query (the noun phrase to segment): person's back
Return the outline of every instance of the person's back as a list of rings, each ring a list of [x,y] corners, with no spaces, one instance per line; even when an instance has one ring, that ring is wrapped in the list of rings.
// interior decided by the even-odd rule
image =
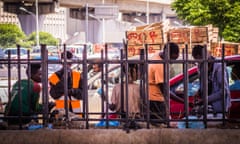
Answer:
[[[208,96],[208,103],[212,105],[215,112],[220,113],[224,111],[224,107],[225,107],[225,111],[227,112],[231,104],[230,99],[230,93],[229,84],[228,79],[229,81],[227,70],[225,64],[224,67],[224,76],[222,76],[222,66],[224,66],[220,63],[214,63],[213,68],[214,66],[213,71],[211,75],[212,75],[212,82],[211,89],[209,86],[209,88],[211,91]],[[225,93],[225,101],[226,105],[224,106],[223,107],[222,100],[223,99],[222,86],[224,83]]]
[[[149,106],[150,114],[151,124],[155,125],[157,124],[164,123],[163,120],[166,120],[167,113],[168,111],[168,107],[169,107],[167,103],[165,103],[166,97],[164,94],[164,86],[165,88],[164,81],[164,64],[162,63],[150,63],[148,66],[148,92]],[[178,58],[179,54],[179,48],[177,44],[173,43],[169,43],[165,45],[164,48],[163,52],[160,52],[153,57],[152,60],[154,60],[163,61],[166,57],[168,54],[171,60],[175,60]],[[154,120],[158,120],[159,121],[154,121]]]
[[[56,109],[61,111],[65,109],[65,95],[64,97],[65,91],[65,85],[67,85],[68,100],[69,102],[68,109],[69,107],[70,112],[79,113],[83,110],[81,108],[81,104],[80,100],[82,99],[82,80],[81,73],[77,71],[72,70],[71,67],[71,63],[70,65],[68,62],[67,67],[64,68],[64,67],[60,70],[54,73],[49,77],[50,89],[50,93],[51,97],[55,100],[56,104]],[[66,59],[70,60],[72,57],[73,56],[71,52],[67,51],[66,55]],[[67,69],[67,82],[69,83],[65,83],[65,79],[64,81],[65,75],[65,69]],[[64,58],[64,53],[62,53],[61,57]]]
[[[126,113],[128,111],[129,116],[132,117],[135,115],[138,115],[139,117],[140,111],[140,104],[141,106],[140,97],[140,88],[138,84],[133,83],[129,83],[127,84],[128,90],[128,94],[126,94],[126,89],[124,84],[124,91],[121,91],[121,84],[116,84],[112,91],[112,95],[111,100],[112,103],[116,104],[116,111],[120,113],[121,111],[121,95],[123,92],[124,100],[124,105],[123,112]],[[126,105],[128,100],[128,109],[127,109]]]
[[[129,71],[130,72],[126,73],[124,68],[123,71],[126,75],[128,75],[128,82],[127,84],[128,92],[126,95],[126,83],[120,84],[115,85],[112,91],[112,95],[111,100],[110,109],[122,114],[122,115],[120,116],[125,117],[125,114],[128,112],[129,117],[136,118],[136,117],[140,117],[140,108],[141,104],[140,93],[140,88],[138,84],[137,84],[133,82],[137,80],[137,65],[135,64],[129,64]],[[124,98],[124,106],[122,109],[121,105],[121,102]],[[122,89],[122,84],[123,86],[123,92]],[[128,104],[128,108],[127,109],[127,104]],[[122,99],[122,95],[124,96]],[[128,100],[128,103],[127,102]]]
[[[161,63],[157,63],[155,64],[149,64],[148,71],[149,94],[149,100],[154,101],[158,101],[163,102],[164,100],[164,98],[163,93],[159,87],[158,83],[163,83],[164,81],[164,65]],[[162,59],[159,55],[155,55],[151,60],[162,60]]]

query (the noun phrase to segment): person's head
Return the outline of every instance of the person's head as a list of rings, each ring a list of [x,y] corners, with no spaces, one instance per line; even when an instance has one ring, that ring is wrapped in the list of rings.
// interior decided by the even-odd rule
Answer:
[[[204,58],[203,54],[206,47],[205,47],[201,45],[195,45],[192,50],[192,55],[194,59],[203,59]],[[208,62],[208,71],[212,71],[213,65],[215,63],[211,62]],[[206,51],[208,61],[209,60],[214,60],[215,58],[214,57],[210,55],[210,53]]]
[[[129,82],[136,81],[138,77],[138,65],[136,64],[128,64],[128,74]],[[123,69],[123,73],[126,74],[126,68],[124,65]]]
[[[93,63],[91,64],[91,68],[93,71],[94,72],[100,72],[102,69],[101,59],[97,58],[95,59],[93,59]]]
[[[192,55],[194,59],[203,59],[203,53],[206,48],[207,47],[205,47],[201,45],[195,45],[192,50]],[[207,57],[209,59],[213,58],[210,54],[210,53],[206,51]]]
[[[235,80],[239,80],[240,78],[239,79],[240,71],[240,66],[234,65],[236,66],[233,66],[231,73],[231,77],[235,82]]]
[[[203,57],[203,53],[202,55],[204,48],[204,46],[200,45],[195,45],[192,50],[192,57],[195,59],[202,59]]]
[[[33,81],[37,82],[41,82],[41,73],[42,75],[41,70],[41,64],[31,64],[27,67],[26,72],[27,75],[29,79],[30,77]]]
[[[66,51],[66,58],[67,60],[71,60],[73,58],[73,54],[69,51]],[[61,59],[64,59],[65,57],[65,53],[63,51],[61,54]],[[70,67],[71,65],[69,62],[68,66]]]
[[[166,49],[169,48],[170,58],[170,59],[175,60],[179,57],[179,47],[176,43],[170,42],[169,43],[164,45],[164,52],[163,52],[165,56]]]
[[[101,70],[101,64],[97,63],[94,63],[92,66],[93,71],[96,72],[100,72]]]

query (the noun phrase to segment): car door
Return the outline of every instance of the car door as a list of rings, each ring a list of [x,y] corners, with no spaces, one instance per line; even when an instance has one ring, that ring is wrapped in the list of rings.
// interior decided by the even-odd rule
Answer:
[[[184,90],[184,74],[181,74],[177,76],[172,78],[170,81],[171,84],[170,89],[170,108],[171,116],[174,120],[175,119],[181,118],[185,116],[184,101],[184,95],[185,97]],[[194,95],[198,90],[200,86],[199,79],[199,77],[196,66],[194,69],[194,71],[190,72],[189,70],[189,80],[187,83],[188,87],[187,96],[190,104],[187,104],[187,106],[191,106],[189,108],[189,113],[192,109],[191,104],[195,103],[194,102]],[[174,83],[171,83],[171,81],[174,81]]]

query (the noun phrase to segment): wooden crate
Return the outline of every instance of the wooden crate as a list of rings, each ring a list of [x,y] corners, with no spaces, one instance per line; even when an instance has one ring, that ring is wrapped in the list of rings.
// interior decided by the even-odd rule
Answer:
[[[145,48],[144,47],[142,44],[142,46],[140,45],[128,45],[127,47],[128,51],[128,55],[129,57],[132,56],[136,55],[140,55],[140,50]],[[155,53],[155,52],[160,50],[160,45],[148,45],[148,54],[150,54]]]
[[[190,28],[174,28],[169,30],[168,35],[168,39],[170,42],[179,43],[177,44],[190,43],[207,43],[208,41],[208,28],[206,27],[192,27]],[[191,35],[190,33],[191,31]]]
[[[139,55],[140,53],[140,49],[142,49],[146,43],[147,45],[148,43],[148,53],[154,53],[156,48],[157,49],[159,50],[161,45],[164,43],[163,31],[163,27],[162,23],[155,23],[151,24],[142,26],[136,27],[136,30],[132,31],[127,31],[126,33],[128,53],[129,56]]]

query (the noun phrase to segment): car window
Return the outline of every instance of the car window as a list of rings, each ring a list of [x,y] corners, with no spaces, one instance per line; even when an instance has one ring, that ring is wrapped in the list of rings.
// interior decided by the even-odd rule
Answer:
[[[200,87],[200,84],[199,79],[200,78],[196,77],[197,78],[192,81],[188,83],[188,96],[192,96],[197,92]],[[182,82],[176,87],[175,92],[175,93],[182,94],[184,93],[184,83]]]
[[[227,67],[228,69],[229,78],[229,82],[230,90],[234,90],[232,91],[238,90],[236,91],[240,90],[240,81],[239,76],[240,78],[240,74],[239,65],[238,67],[239,63],[234,63],[234,64]]]
[[[196,76],[191,76],[189,77],[188,88],[188,96],[192,96],[197,92],[200,87],[200,84],[199,77],[195,75]],[[184,86],[183,79],[180,83],[175,86],[174,85],[173,91],[177,94],[182,94],[183,96],[184,92]],[[229,86],[232,87],[230,86],[234,84],[234,81],[231,76],[232,69],[233,65],[229,65],[228,67],[227,65],[227,69],[229,80]]]
[[[227,69],[229,77],[229,85],[231,86],[234,82],[234,81],[231,76],[232,68],[232,66],[228,66]]]

